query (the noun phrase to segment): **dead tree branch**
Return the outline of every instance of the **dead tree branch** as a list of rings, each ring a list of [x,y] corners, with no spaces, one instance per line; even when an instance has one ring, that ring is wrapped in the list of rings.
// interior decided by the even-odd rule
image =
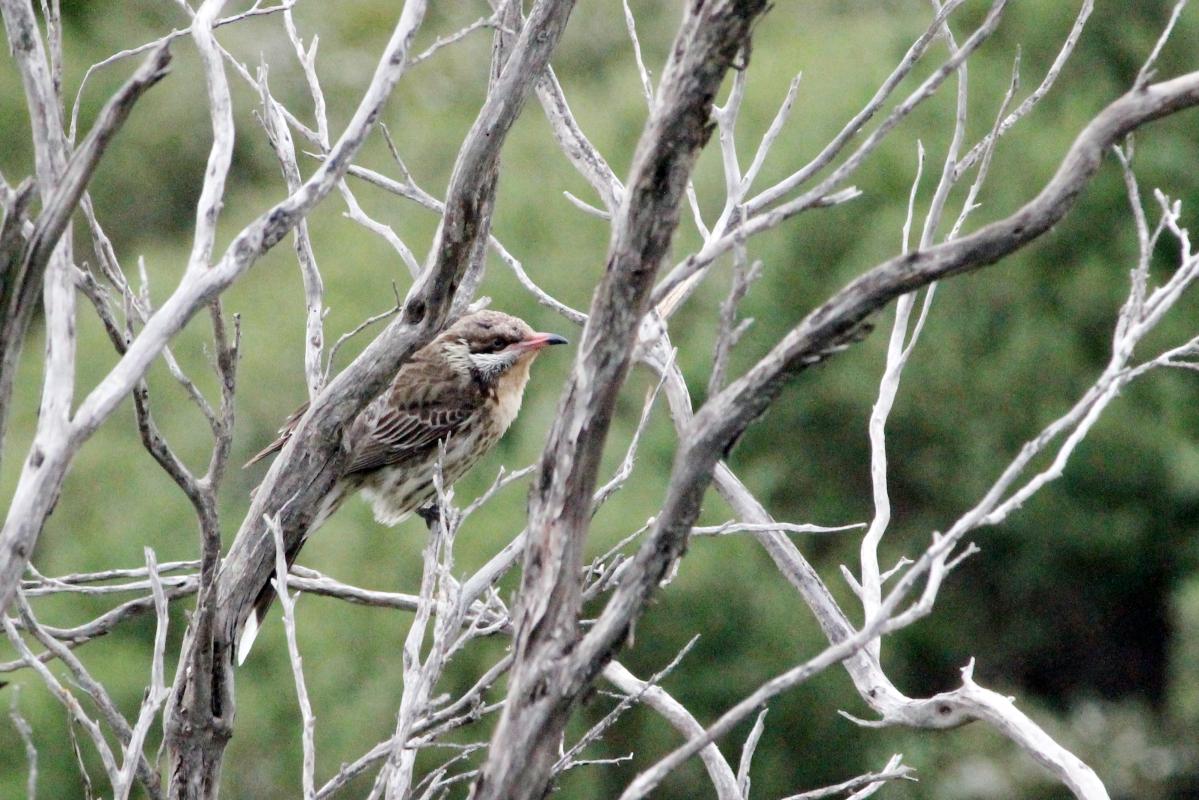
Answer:
[[[712,99],[738,52],[748,48],[749,32],[766,4],[752,1],[713,3],[687,9],[637,152],[623,202],[616,218],[605,273],[593,302],[580,351],[546,447],[531,501],[521,592],[516,614],[516,659],[505,709],[493,738],[493,746],[473,791],[476,799],[542,797],[557,755],[556,743],[578,695],[604,665],[597,663],[590,674],[562,671],[579,639],[578,617],[581,601],[582,550],[600,458],[618,391],[629,368],[634,337],[648,303],[651,285],[677,227],[680,204],[696,157],[708,137]]]

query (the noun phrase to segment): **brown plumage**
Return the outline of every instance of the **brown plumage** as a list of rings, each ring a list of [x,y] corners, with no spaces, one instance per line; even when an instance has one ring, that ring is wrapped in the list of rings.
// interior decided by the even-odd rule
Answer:
[[[440,443],[444,443],[443,478],[447,486],[456,481],[484,455],[506,431],[519,410],[532,361],[544,346],[567,342],[562,336],[536,332],[521,319],[497,311],[486,310],[463,316],[403,365],[387,389],[360,413],[348,430],[349,466],[322,503],[306,536],[311,534],[353,493],[360,490],[372,503],[377,521],[394,526],[434,498],[433,475]],[[259,625],[275,595],[269,583],[258,596],[239,643],[238,662],[244,661]],[[287,420],[278,439],[246,463],[247,467],[281,449],[308,406],[303,406]],[[289,565],[298,553],[299,546],[288,557]]]

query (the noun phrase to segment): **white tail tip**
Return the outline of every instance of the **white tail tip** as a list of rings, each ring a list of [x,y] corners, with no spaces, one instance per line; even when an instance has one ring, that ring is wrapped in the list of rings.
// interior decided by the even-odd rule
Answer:
[[[252,612],[247,619],[239,641],[237,655],[237,663],[239,667],[243,665],[248,656],[253,644],[259,630],[259,625],[256,612]]]

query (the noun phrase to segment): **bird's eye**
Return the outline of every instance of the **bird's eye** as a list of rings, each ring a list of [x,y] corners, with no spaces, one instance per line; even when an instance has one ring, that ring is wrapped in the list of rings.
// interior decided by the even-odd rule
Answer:
[[[492,348],[495,352],[503,349],[506,347],[507,343],[505,339],[496,337],[492,343]]]

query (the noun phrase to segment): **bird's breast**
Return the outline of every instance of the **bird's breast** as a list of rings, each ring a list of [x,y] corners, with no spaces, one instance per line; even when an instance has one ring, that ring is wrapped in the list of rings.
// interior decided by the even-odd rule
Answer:
[[[394,525],[404,520],[413,511],[435,498],[436,491],[433,479],[436,463],[441,451],[432,447],[422,457],[408,461],[401,465],[388,465],[368,473],[361,478],[362,492],[372,504],[376,519],[384,525]],[[445,440],[444,460],[441,465],[444,486],[449,487],[459,479],[494,445],[500,434],[494,426],[483,421],[482,424],[465,426],[460,435],[452,436]]]

